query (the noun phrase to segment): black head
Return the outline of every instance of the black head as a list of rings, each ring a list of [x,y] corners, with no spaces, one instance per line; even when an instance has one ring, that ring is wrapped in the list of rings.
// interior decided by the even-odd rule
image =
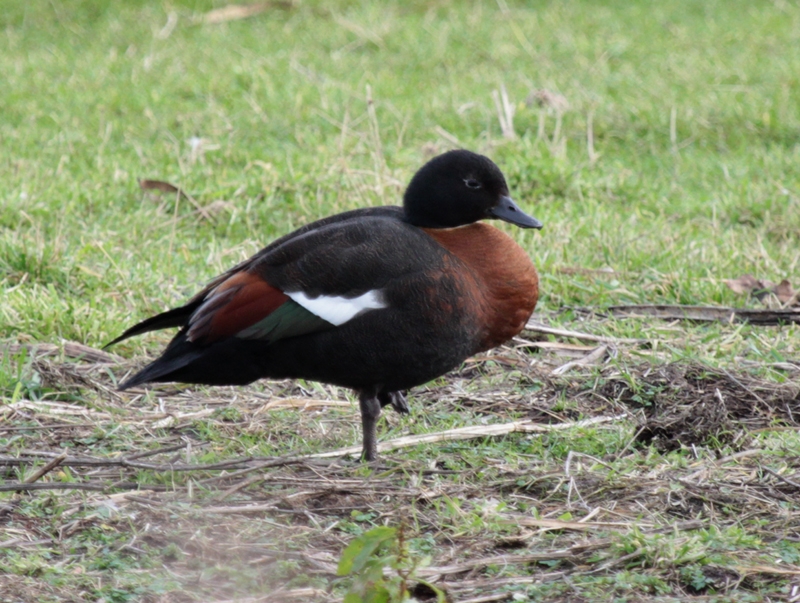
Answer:
[[[526,214],[511,199],[505,179],[499,168],[487,157],[465,150],[454,150],[435,157],[423,166],[413,177],[404,195],[404,211],[409,222],[416,226],[430,228],[447,228],[465,225],[484,219],[498,218],[525,228],[542,228],[542,223]]]

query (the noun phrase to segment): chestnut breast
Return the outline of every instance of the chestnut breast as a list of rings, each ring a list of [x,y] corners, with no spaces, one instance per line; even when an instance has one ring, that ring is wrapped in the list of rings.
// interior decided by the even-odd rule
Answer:
[[[465,277],[475,289],[474,294],[479,303],[481,334],[479,346],[473,353],[484,351],[506,342],[521,331],[530,317],[538,300],[538,274],[529,256],[509,235],[486,223],[479,222],[465,226],[447,229],[422,229],[442,246],[462,261],[473,274]]]

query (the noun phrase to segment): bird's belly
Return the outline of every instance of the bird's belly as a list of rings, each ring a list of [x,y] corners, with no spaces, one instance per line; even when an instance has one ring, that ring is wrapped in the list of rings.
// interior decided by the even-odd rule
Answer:
[[[427,316],[389,309],[368,313],[338,328],[310,335],[279,341],[265,349],[260,359],[262,377],[302,378],[335,384],[356,389],[376,385],[391,391],[405,389],[425,383],[453,369],[474,352],[479,338],[477,330],[459,316],[452,314],[446,319],[432,320]]]

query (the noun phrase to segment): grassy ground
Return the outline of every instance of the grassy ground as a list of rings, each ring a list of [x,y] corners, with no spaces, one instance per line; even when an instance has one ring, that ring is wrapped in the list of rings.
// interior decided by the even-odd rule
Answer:
[[[119,356],[73,360],[74,347],[52,355],[17,350],[0,356],[0,446],[6,483],[16,483],[65,450],[70,456],[37,483],[52,488],[0,495],[0,600],[208,601],[281,595],[286,600],[338,600],[347,584],[335,578],[335,562],[350,539],[376,525],[402,526],[414,558],[431,557],[419,576],[448,586],[455,600],[798,600],[800,553],[800,412],[797,328],[610,318],[602,312],[611,305],[641,303],[763,306],[731,292],[722,281],[749,273],[772,280],[800,281],[800,13],[797,2],[541,2],[276,2],[249,19],[203,24],[202,16],[223,2],[53,2],[0,2],[0,338],[11,345],[74,342],[97,348],[135,321],[180,302],[206,281],[273,238],[317,217],[355,207],[397,202],[410,175],[431,155],[458,145],[488,154],[502,167],[519,204],[546,224],[541,233],[508,229],[529,251],[542,275],[537,321],[612,339],[601,364],[552,375],[551,370],[592,350],[597,342],[536,333],[412,394],[411,418],[388,417],[381,439],[527,419],[546,425],[600,417],[607,422],[537,433],[420,445],[388,453],[378,470],[308,458],[255,469],[263,459],[326,452],[358,442],[356,412],[345,391],[308,383],[264,383],[237,390],[164,388],[119,395],[114,380],[157,351],[169,335],[153,335],[118,346]],[[169,180],[192,198],[142,191],[136,179]],[[505,93],[514,112],[513,137],[503,134],[496,101]]]

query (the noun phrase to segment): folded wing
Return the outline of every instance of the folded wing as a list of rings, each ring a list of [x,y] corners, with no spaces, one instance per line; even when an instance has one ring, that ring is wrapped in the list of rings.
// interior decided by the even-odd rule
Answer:
[[[234,338],[271,344],[280,340],[337,328],[363,314],[390,308],[386,290],[406,275],[426,269],[415,254],[408,254],[409,244],[405,237],[425,237],[393,215],[362,215],[356,220],[340,220],[303,231],[271,245],[249,260],[218,277],[186,305],[146,320],[130,329],[112,343],[152,330],[177,326],[182,328],[160,358],[123,384],[122,388],[153,380],[169,380],[169,374],[188,365],[218,344]],[[374,245],[375,232],[381,233],[381,246]],[[396,245],[387,244],[387,238],[397,238]]]

